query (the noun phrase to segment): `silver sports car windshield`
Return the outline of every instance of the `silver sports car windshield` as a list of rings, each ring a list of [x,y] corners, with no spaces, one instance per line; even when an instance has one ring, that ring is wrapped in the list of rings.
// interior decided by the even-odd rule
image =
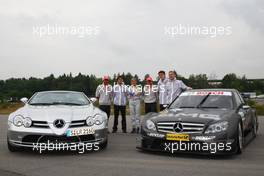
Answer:
[[[33,105],[74,105],[78,106],[87,105],[90,103],[88,99],[83,93],[75,92],[42,92],[35,94],[30,100],[28,103],[28,104]]]
[[[190,92],[185,92],[180,95],[171,105],[170,108],[174,109],[175,108],[214,108],[229,109],[233,109],[233,105],[232,94],[231,92],[215,91],[196,91],[198,92],[192,91],[188,91]]]

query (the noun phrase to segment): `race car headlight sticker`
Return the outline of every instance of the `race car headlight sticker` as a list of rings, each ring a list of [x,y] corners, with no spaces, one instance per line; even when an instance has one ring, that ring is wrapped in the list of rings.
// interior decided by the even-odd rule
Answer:
[[[94,125],[94,121],[93,117],[89,116],[86,120],[87,127],[88,126],[93,126]]]
[[[149,120],[147,120],[146,123],[146,128],[150,130],[156,131],[156,127],[153,121]]]
[[[16,115],[18,116],[15,116],[13,120],[13,124],[18,127],[22,126],[23,124],[23,117],[20,115]]]
[[[214,133],[222,132],[227,130],[228,126],[228,122],[227,121],[223,121],[223,122],[216,123],[211,125],[206,129],[205,134]]]
[[[26,118],[24,118],[23,121],[23,125],[27,128],[29,128],[32,124],[32,120],[28,117]]]

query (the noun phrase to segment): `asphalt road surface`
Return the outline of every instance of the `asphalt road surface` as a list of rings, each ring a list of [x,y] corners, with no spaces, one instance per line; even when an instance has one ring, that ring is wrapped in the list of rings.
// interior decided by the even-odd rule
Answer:
[[[251,142],[244,150],[242,155],[227,157],[213,157],[193,155],[170,155],[158,153],[147,153],[137,151],[135,147],[136,143],[136,135],[119,133],[109,135],[109,144],[107,149],[102,151],[82,154],[68,153],[63,152],[55,153],[49,153],[41,154],[34,152],[26,152],[10,153],[7,148],[6,141],[7,116],[0,115],[0,176],[6,175],[11,176],[24,175],[33,176],[82,176],[86,175],[90,176],[94,175],[99,176],[127,176],[125,175],[134,176],[140,175],[149,176],[163,176],[167,175],[192,176],[198,175],[205,176],[209,175],[211,176],[226,175],[239,176],[246,175],[244,176],[264,175],[264,117],[259,117],[260,125],[259,133],[256,139]]]

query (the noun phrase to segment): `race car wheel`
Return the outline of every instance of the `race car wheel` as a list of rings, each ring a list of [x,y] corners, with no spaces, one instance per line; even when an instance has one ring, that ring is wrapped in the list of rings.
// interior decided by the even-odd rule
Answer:
[[[257,126],[257,122],[256,117],[254,117],[253,122],[252,131],[253,137],[256,137],[257,135],[257,129],[258,131]]]
[[[104,143],[100,144],[100,150],[102,150],[106,149],[108,144],[108,140],[107,139]]]
[[[237,154],[241,154],[242,152],[244,141],[242,129],[242,126],[241,121],[238,125],[237,138]]]

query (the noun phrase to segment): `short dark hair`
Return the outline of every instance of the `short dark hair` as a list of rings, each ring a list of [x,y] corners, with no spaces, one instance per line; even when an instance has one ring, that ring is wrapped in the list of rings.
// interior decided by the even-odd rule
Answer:
[[[137,81],[137,78],[136,77],[132,77],[131,80],[133,80]]]
[[[168,71],[174,73],[177,77],[177,72],[174,70],[170,70],[172,71]]]
[[[118,77],[117,75],[116,81],[121,78],[123,81],[123,78],[120,74]]]
[[[163,73],[161,74],[165,74],[165,71],[161,70],[158,72],[158,74]]]

